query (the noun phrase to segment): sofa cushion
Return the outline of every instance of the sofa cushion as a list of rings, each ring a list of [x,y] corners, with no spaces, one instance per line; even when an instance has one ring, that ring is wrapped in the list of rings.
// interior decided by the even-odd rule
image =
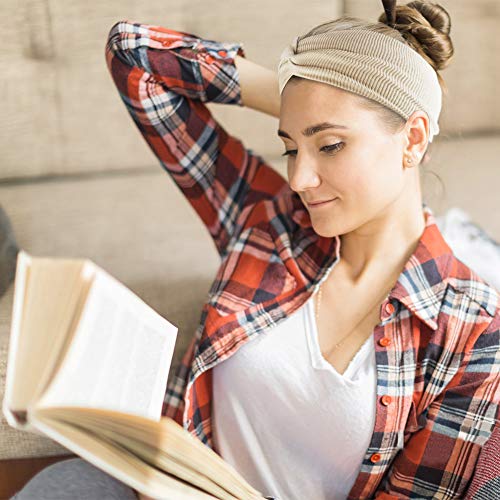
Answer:
[[[8,458],[20,457],[60,455],[70,452],[65,448],[45,437],[22,431],[15,430],[9,427],[2,413],[0,420],[0,460]],[[6,368],[8,344],[8,336],[4,334],[0,334],[0,395],[3,399]],[[13,286],[11,286],[7,293],[0,300],[0,310],[5,311],[11,305],[12,299],[12,292]],[[2,314],[1,323],[4,328],[4,314]]]
[[[343,2],[339,0],[312,3],[296,2],[291,10],[287,0],[240,2],[228,9],[226,4],[212,0],[167,3],[159,0],[138,3],[133,0],[84,3],[80,0],[66,0],[48,5],[44,2],[30,2],[28,7],[20,9],[17,2],[2,2],[2,18],[11,20],[3,24],[0,81],[3,94],[2,105],[2,119],[5,124],[0,135],[0,150],[2,154],[1,178],[131,169],[148,165],[153,157],[120,99],[105,64],[104,49],[108,33],[115,22],[125,19],[145,24],[153,24],[189,32],[208,39],[243,42],[249,58],[275,70],[282,49],[298,31],[302,30],[310,23],[318,23],[341,14]],[[277,153],[281,144],[277,137],[275,120],[262,113],[233,106],[215,105],[209,107],[237,134],[247,139],[251,145],[261,151]],[[284,18],[286,22],[268,23],[263,21]]]
[[[6,213],[10,216],[19,247],[34,255],[47,256],[88,257],[126,285],[155,310],[179,328],[170,375],[172,375],[196,329],[203,304],[218,267],[219,257],[211,238],[197,215],[165,172],[158,166],[134,175],[112,175],[104,177],[79,178],[5,186],[0,186],[0,198]],[[43,437],[9,428],[2,414],[0,421],[0,459],[61,453],[61,448]],[[6,355],[10,326],[13,290],[12,284],[6,294],[0,298],[0,399],[3,399]]]

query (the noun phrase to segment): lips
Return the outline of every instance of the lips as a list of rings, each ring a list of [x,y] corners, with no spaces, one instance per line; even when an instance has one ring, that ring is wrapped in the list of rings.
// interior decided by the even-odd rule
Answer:
[[[315,202],[307,202],[307,204],[309,207],[313,207],[325,205],[338,198],[334,198],[334,199],[327,200]]]

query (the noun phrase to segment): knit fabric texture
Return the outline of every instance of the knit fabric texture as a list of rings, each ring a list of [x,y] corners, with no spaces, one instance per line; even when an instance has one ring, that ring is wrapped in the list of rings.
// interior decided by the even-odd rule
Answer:
[[[439,132],[438,121],[442,103],[442,93],[435,69],[415,50],[401,41],[381,33],[361,28],[331,31],[310,36],[301,40],[299,35],[282,52],[278,66],[279,91],[281,95],[288,80],[294,75],[307,79],[326,83],[379,102],[406,119],[416,110],[421,110],[427,113],[430,122],[429,143]]]

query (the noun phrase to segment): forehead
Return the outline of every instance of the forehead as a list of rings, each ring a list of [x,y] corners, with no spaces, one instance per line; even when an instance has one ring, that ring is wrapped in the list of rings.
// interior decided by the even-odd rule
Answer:
[[[340,103],[353,105],[357,104],[357,95],[345,90],[327,83],[300,77],[292,77],[287,83],[282,91],[281,98],[283,102],[290,103],[294,102],[299,98],[319,101],[323,100]]]
[[[352,120],[361,116],[364,110],[357,95],[326,83],[302,78],[288,80],[281,95],[280,118],[280,130],[299,122],[301,126],[327,121],[342,123],[348,120]]]

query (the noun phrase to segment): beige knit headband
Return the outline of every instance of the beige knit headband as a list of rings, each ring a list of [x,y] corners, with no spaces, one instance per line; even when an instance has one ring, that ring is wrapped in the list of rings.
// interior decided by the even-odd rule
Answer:
[[[316,34],[302,39],[298,36],[282,52],[278,66],[279,94],[293,75],[329,84],[379,102],[406,119],[416,110],[421,110],[427,113],[430,123],[430,132],[429,143],[439,132],[438,121],[441,109],[442,99],[441,89],[436,72],[426,60],[412,48],[403,42],[381,33],[361,28],[356,28]]]

